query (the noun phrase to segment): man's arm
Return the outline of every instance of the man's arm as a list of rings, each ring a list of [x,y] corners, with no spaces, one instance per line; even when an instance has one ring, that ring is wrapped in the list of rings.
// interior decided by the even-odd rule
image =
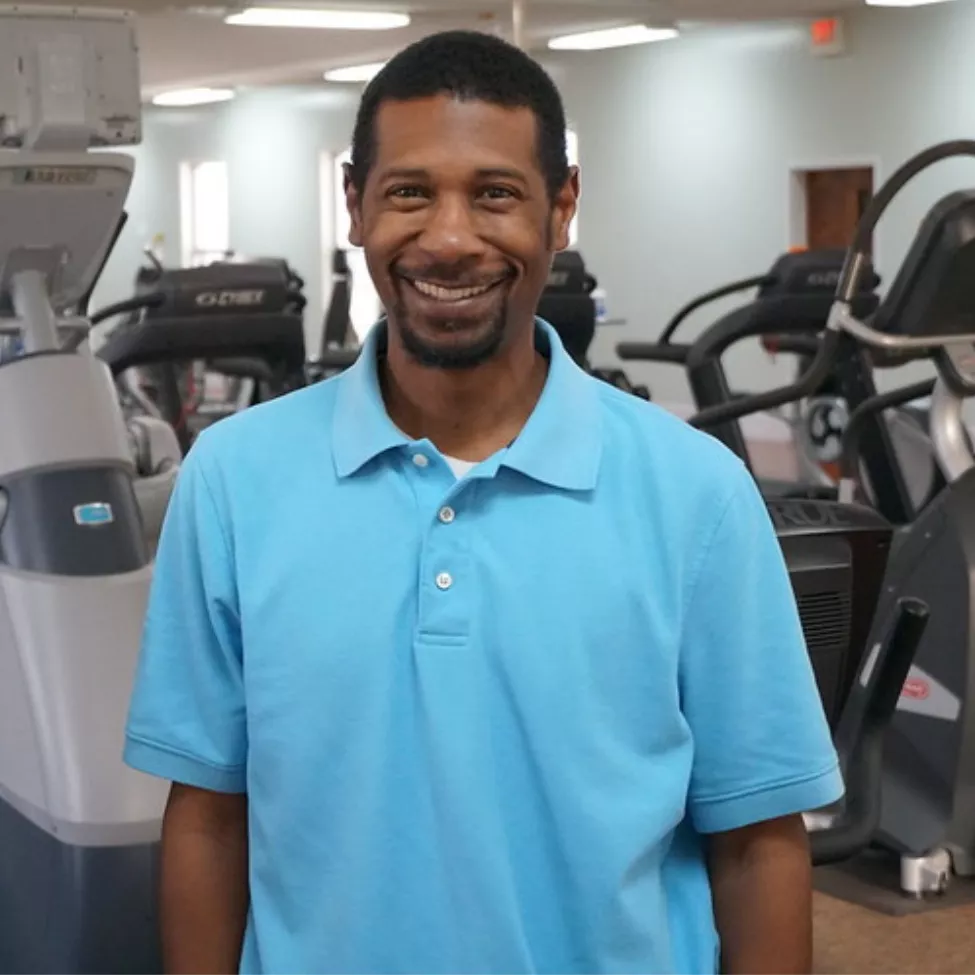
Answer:
[[[164,969],[167,975],[236,975],[239,969],[249,904],[248,875],[247,801],[244,795],[230,795],[174,784],[163,822],[160,909]]]
[[[681,652],[681,705],[694,741],[694,758],[688,800],[691,822],[707,844],[716,923],[726,973],[809,972],[812,883],[809,843],[800,814],[833,804],[843,795],[843,780],[806,646],[788,571],[765,505],[750,474],[742,468],[722,479],[732,487],[728,502],[715,513],[716,523],[690,586]]]
[[[239,972],[244,927],[248,909],[246,769],[248,753],[242,635],[230,512],[218,466],[206,445],[211,442],[205,431],[184,460],[160,538],[126,732],[124,760],[135,769],[173,783],[163,821],[161,927],[166,972]]]
[[[808,975],[812,970],[813,941],[812,928],[812,871],[808,836],[801,816],[789,816],[709,837],[709,864],[716,922],[722,947],[721,969],[724,975]]]

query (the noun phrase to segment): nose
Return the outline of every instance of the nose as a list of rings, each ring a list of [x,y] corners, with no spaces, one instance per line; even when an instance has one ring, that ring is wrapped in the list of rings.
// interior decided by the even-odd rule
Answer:
[[[462,194],[442,194],[433,205],[425,210],[426,220],[417,242],[419,247],[436,263],[451,264],[475,258],[485,252],[485,244],[477,233],[476,220],[469,200]]]

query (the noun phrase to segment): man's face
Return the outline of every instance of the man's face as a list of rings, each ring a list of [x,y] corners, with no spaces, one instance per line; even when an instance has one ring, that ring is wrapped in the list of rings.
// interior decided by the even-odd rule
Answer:
[[[393,330],[408,353],[424,365],[441,368],[469,368],[493,358],[518,331],[529,327],[548,277],[553,252],[568,247],[568,229],[576,207],[579,180],[575,171],[554,201],[549,199],[537,154],[535,114],[529,109],[509,109],[478,101],[457,101],[445,95],[411,101],[383,103],[375,120],[377,155],[361,196],[347,179],[346,192],[352,222],[351,243],[364,248],[369,269]]]

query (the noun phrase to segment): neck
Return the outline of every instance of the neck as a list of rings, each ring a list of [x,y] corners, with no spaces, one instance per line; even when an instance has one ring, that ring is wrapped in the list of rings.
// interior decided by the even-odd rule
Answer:
[[[471,462],[483,461],[512,442],[519,434],[533,411],[546,381],[548,362],[534,348],[534,328],[530,328],[506,346],[490,361],[471,369],[459,370],[439,370],[419,365],[403,348],[391,329],[385,361],[380,363],[380,380],[387,411],[391,419],[404,433],[415,439],[429,439],[443,454]]]

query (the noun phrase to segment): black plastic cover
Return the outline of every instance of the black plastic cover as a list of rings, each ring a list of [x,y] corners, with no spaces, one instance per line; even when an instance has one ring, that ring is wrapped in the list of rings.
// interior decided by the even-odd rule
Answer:
[[[947,196],[934,207],[920,227],[910,250],[872,324],[874,328],[887,333],[906,336],[958,335],[975,333],[975,191],[961,191]]]
[[[150,320],[118,329],[109,336],[97,353],[110,367],[115,376],[130,368],[160,363],[229,358],[241,359],[258,358],[286,372],[301,372],[305,359],[304,329],[301,316],[290,314],[229,314],[225,312],[197,318]]]
[[[787,253],[780,258],[771,270],[765,284],[759,287],[758,299],[790,295],[804,295],[817,294],[827,296],[832,303],[846,259],[846,251],[838,249],[820,249]],[[861,292],[874,291],[881,281],[872,268],[867,268],[862,278]]]
[[[766,504],[786,560],[817,682],[830,726],[836,728],[868,646],[869,633],[887,568],[893,533],[892,525],[868,507],[807,499],[768,499]]]
[[[168,321],[174,318],[190,318],[198,320],[222,316],[230,312],[261,315],[294,313],[303,307],[303,299],[288,265],[283,260],[266,260],[246,263],[220,263],[194,268],[168,269],[159,276],[154,288],[165,296],[165,301],[146,312],[146,321]]]
[[[0,562],[17,570],[64,576],[102,576],[136,571],[149,563],[150,559],[139,509],[129,473],[122,468],[105,466],[79,469],[52,469],[23,473],[0,483],[0,494],[3,498],[3,520],[0,526]]]

